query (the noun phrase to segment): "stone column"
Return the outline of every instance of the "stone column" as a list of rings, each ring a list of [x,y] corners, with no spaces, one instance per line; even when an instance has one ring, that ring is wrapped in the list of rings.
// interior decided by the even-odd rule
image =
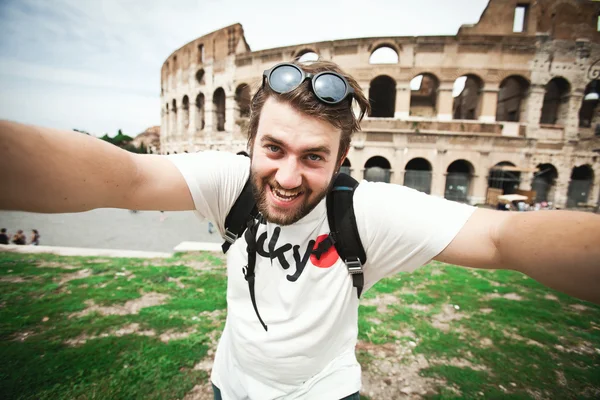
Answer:
[[[437,104],[438,116],[438,120],[443,121],[449,121],[453,119],[453,105],[454,99],[452,96],[454,82],[441,82],[438,89]]]
[[[194,141],[196,131],[197,131],[196,125],[196,121],[198,110],[195,104],[195,101],[193,102],[190,101],[189,108],[189,124],[187,134],[188,145],[190,149]]]
[[[496,121],[496,113],[498,98],[498,94],[499,90],[496,86],[496,88],[489,88],[483,89],[482,94],[481,110],[480,112],[479,121],[484,122],[490,122],[492,123]]]
[[[443,149],[433,150],[437,151],[437,155],[434,159],[434,162],[432,174],[431,191],[431,195],[438,196],[436,197],[444,198],[445,193],[446,177],[447,173],[445,169],[444,169],[447,150]]]
[[[205,129],[203,129],[207,132],[211,132],[216,129],[216,121],[213,121],[214,117],[213,113],[214,105],[212,101],[212,96],[206,96],[205,99],[204,109],[205,115]]]
[[[577,90],[573,93],[572,93],[568,100],[567,118],[564,124],[565,130],[565,138],[568,140],[577,140],[579,135],[579,111],[581,107],[583,99],[583,91]]]
[[[545,85],[533,84],[530,89],[528,98],[527,111],[525,116],[522,120],[527,126],[527,138],[536,138],[539,127],[545,91]]]
[[[572,169],[563,169],[559,170],[558,177],[556,181],[556,185],[554,195],[554,206],[560,208],[565,208],[567,203],[568,191]]]
[[[236,118],[236,112],[237,105],[235,101],[235,93],[226,93],[225,104],[225,122],[224,126],[226,132],[231,133],[234,131],[235,122]]]
[[[478,204],[485,203],[487,195],[488,181],[488,171],[481,170],[479,174],[471,177],[469,201],[472,204]]]
[[[396,89],[396,96],[394,118],[399,119],[408,119],[410,112],[410,103],[411,93],[410,84],[402,82],[397,84]]]

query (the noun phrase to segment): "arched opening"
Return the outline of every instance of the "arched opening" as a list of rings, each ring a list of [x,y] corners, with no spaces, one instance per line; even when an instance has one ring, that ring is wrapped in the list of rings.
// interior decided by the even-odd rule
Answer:
[[[447,169],[445,192],[444,197],[450,200],[460,202],[468,202],[468,197],[470,193],[471,181],[474,173],[474,169],[471,163],[465,160],[457,160],[451,163]]]
[[[566,123],[568,115],[568,102],[570,94],[570,85],[568,81],[561,77],[557,77],[548,82],[545,88],[545,92],[541,114],[540,123],[543,124],[558,124],[562,125]]]
[[[437,102],[437,94],[439,85],[439,81],[436,76],[428,73],[417,76],[411,80],[410,85],[411,90],[410,107],[410,116],[429,117],[434,117],[438,114],[436,108]]]
[[[390,46],[384,45],[375,49],[371,54],[369,60],[369,64],[397,64],[399,61],[399,56],[396,50]]]
[[[215,90],[213,97],[213,120],[214,126],[216,131],[225,131],[225,92],[221,87]]]
[[[408,162],[405,168],[404,186],[418,190],[425,193],[430,194],[431,190],[432,172],[432,166],[425,158],[414,158]]]
[[[454,119],[473,120],[477,120],[481,110],[483,83],[482,79],[475,75],[469,74],[458,78],[454,83],[453,92],[454,99],[453,106],[453,115]]]
[[[205,84],[204,80],[205,72],[203,68],[201,68],[196,72],[195,76],[197,83],[201,85]]]
[[[396,93],[396,83],[392,77],[382,75],[373,79],[370,84],[369,93],[369,98],[371,109],[370,117],[378,117],[382,118],[384,117],[393,118],[394,116]]]
[[[348,158],[346,157],[343,162],[339,172],[342,173],[344,173],[348,175],[351,175],[351,164]]]
[[[182,100],[183,118],[183,123],[184,129],[188,130],[189,124],[189,97],[185,94]]]
[[[172,100],[171,112],[170,131],[170,135],[171,137],[175,137],[177,135],[178,129],[177,105],[176,98]]]
[[[294,59],[301,63],[313,62],[318,60],[319,59],[319,55],[314,51],[310,49],[305,49],[300,51],[296,54]]]
[[[600,80],[594,80],[587,85],[584,92],[584,95],[579,113],[579,126],[581,127],[588,128],[600,124],[600,114],[598,106],[599,102],[600,84]]]
[[[240,84],[237,88],[235,94],[235,100],[239,111],[238,114],[239,118],[249,117],[250,113],[250,106],[251,96],[250,89],[249,85],[245,84]]]
[[[165,105],[165,115],[164,119],[165,125],[165,129],[164,138],[166,139],[168,136],[170,132],[170,117],[169,108],[169,104],[168,101]]]
[[[525,97],[527,97],[529,86],[529,82],[524,78],[520,76],[510,76],[503,80],[500,85],[496,113],[496,121],[519,122],[522,114],[526,107]]]
[[[488,188],[502,189],[502,194],[515,194],[520,184],[521,174],[513,163],[505,161],[496,164],[495,166],[490,169],[488,177]]]
[[[567,207],[572,208],[587,205],[593,184],[594,174],[593,170],[590,165],[586,164],[572,169],[571,179],[569,183],[567,198]]]
[[[546,163],[537,165],[538,172],[534,173],[532,184],[532,190],[536,192],[535,203],[549,202],[554,202],[554,197],[556,182],[558,175],[557,169],[551,164]]]
[[[205,98],[204,94],[200,92],[196,97],[195,103],[196,107],[195,120],[197,130],[203,130],[205,126]]]
[[[386,158],[379,156],[374,156],[369,159],[365,164],[364,179],[368,181],[377,182],[385,182],[389,184],[391,175],[391,166],[389,162]]]

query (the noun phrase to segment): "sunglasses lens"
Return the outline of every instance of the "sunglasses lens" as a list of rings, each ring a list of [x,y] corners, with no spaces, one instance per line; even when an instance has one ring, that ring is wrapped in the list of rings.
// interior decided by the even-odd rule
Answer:
[[[318,76],[316,80],[313,83],[313,87],[316,94],[323,100],[327,102],[335,103],[339,102],[343,99],[347,89],[344,81],[339,76],[332,74],[326,73]]]
[[[300,71],[296,68],[289,66],[285,65],[279,67],[272,71],[269,77],[269,83],[271,88],[275,91],[279,93],[285,93],[290,91],[297,87],[301,83],[302,79],[302,75]]]

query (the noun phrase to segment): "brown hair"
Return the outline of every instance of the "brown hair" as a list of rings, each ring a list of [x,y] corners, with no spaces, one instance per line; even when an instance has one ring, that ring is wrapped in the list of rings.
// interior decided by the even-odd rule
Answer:
[[[360,131],[360,123],[364,116],[370,109],[369,103],[355,79],[343,71],[337,64],[327,61],[317,61],[305,64],[294,60],[293,64],[298,66],[307,73],[316,74],[323,71],[333,71],[343,76],[354,90],[354,99],[360,108],[358,117],[353,113],[350,100],[334,105],[323,103],[316,97],[310,87],[311,83],[307,80],[291,92],[280,94],[273,92],[268,85],[264,85],[258,89],[250,104],[250,117],[248,129],[248,147],[251,153],[252,148],[257,132],[262,109],[267,99],[271,96],[276,96],[278,100],[286,102],[299,112],[322,120],[341,130],[340,148],[338,154],[338,162],[350,146],[352,133]]]

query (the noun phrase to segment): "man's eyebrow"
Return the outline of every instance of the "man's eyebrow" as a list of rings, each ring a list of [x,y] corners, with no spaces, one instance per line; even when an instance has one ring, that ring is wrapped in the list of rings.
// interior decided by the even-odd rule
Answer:
[[[323,153],[327,155],[331,155],[331,151],[328,146],[322,145],[324,146],[319,146],[305,149],[301,152],[306,153]],[[261,139],[261,143],[267,142],[271,142],[281,147],[286,147],[286,144],[282,141],[273,137],[273,136],[266,134]]]

